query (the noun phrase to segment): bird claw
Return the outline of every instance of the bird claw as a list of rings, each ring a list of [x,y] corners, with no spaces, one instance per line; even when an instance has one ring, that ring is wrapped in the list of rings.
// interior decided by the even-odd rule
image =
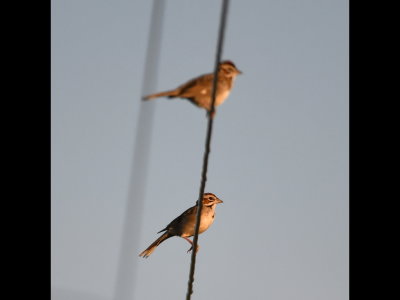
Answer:
[[[211,112],[210,110],[208,113],[211,119],[214,119],[214,117],[216,113],[215,109]]]
[[[193,251],[193,246],[191,246],[187,252],[188,254],[192,249]],[[200,247],[198,244],[196,248],[196,253],[197,253]]]

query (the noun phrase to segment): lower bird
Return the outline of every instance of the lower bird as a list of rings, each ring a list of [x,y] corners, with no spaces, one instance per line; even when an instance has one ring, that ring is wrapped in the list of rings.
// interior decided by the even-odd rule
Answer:
[[[214,77],[214,73],[209,73],[197,77],[181,85],[175,89],[157,93],[148,95],[143,97],[143,100],[148,100],[160,97],[179,98],[187,99],[196,106],[206,109],[209,113],[211,111],[213,83]],[[218,70],[217,90],[214,107],[221,105],[226,99],[228,97],[233,86],[234,81],[237,75],[242,73],[235,65],[232,61],[227,60],[219,63]]]
[[[196,219],[198,207],[196,201],[196,205],[188,209],[179,216],[171,222],[162,230],[157,233],[164,232],[160,237],[156,240],[145,250],[138,256],[146,258],[151,255],[154,251],[162,242],[171,237],[176,236],[182,237],[186,240],[191,244],[191,248],[187,252],[191,251],[193,248],[193,243],[188,237],[194,236],[195,230]],[[200,220],[199,234],[207,230],[212,224],[214,220],[215,215],[215,211],[216,205],[224,202],[212,193],[205,193],[202,199],[201,222]],[[196,251],[199,249],[197,247]]]

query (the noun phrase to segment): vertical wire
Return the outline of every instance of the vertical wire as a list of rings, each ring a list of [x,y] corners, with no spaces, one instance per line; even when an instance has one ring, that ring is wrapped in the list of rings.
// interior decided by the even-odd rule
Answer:
[[[133,299],[134,293],[134,286],[136,277],[135,268],[137,262],[135,252],[137,249],[137,242],[139,239],[142,216],[143,200],[145,196],[145,191],[147,176],[147,169],[151,138],[154,110],[154,103],[146,103],[145,105],[140,101],[134,148],[129,185],[128,195],[126,204],[120,252],[117,273],[114,296],[114,300],[129,300]],[[150,30],[147,48],[141,96],[156,87],[157,73],[161,42],[161,33],[165,4],[165,0],[153,0]]]
[[[201,178],[201,182],[198,201],[197,204],[198,205],[196,219],[195,234],[193,240],[193,247],[189,275],[188,287],[186,296],[186,300],[190,300],[193,292],[193,287],[196,258],[196,254],[200,224],[202,207],[203,207],[202,200],[205,188],[207,178],[208,162],[212,134],[213,122],[213,118],[215,110],[215,101],[217,89],[218,77],[218,67],[221,60],[223,43],[224,37],[227,14],[228,10],[229,0],[223,0],[222,5],[219,31],[216,54],[213,83],[212,96],[211,108],[208,114],[208,120],[207,133],[205,145],[205,150],[203,160],[203,165]]]

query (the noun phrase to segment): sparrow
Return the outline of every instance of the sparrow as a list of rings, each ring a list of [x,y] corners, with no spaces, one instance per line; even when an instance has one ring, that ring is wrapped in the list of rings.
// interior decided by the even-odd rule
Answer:
[[[196,106],[206,109],[209,113],[211,110],[213,81],[214,77],[214,73],[201,75],[181,85],[175,89],[157,93],[148,95],[143,97],[143,100],[148,100],[160,97],[179,98],[187,99]],[[240,70],[236,68],[235,64],[232,61],[226,60],[219,63],[218,70],[217,91],[215,101],[215,107],[221,105],[226,99],[228,97],[233,86],[234,81],[237,75],[242,74]]]
[[[194,236],[195,232],[196,219],[198,207],[196,200],[196,205],[188,209],[176,218],[160,231],[158,233],[165,232],[142,252],[138,255],[145,258],[149,257],[160,244],[167,239],[174,236],[182,237],[191,244],[191,248],[187,252],[191,251],[193,247],[193,242],[188,237]],[[224,202],[212,193],[204,193],[202,200],[203,204],[201,212],[201,218],[199,230],[199,235],[205,231],[211,226],[214,221],[216,205]],[[198,248],[197,246],[196,253]]]

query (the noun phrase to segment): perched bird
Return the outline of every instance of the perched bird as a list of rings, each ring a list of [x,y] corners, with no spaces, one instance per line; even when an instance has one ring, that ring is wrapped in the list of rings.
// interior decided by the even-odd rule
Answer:
[[[195,78],[181,85],[175,89],[145,96],[142,100],[148,100],[160,97],[177,98],[186,98],[195,105],[208,111],[211,111],[212,94],[214,73],[208,73]],[[217,89],[215,101],[215,107],[222,104],[228,96],[233,86],[234,80],[238,74],[242,74],[242,72],[236,68],[233,62],[228,60],[220,62],[218,69],[218,74]]]
[[[193,243],[188,237],[194,236],[195,232],[196,219],[198,206],[196,201],[196,205],[188,209],[175,219],[171,222],[162,230],[157,233],[165,231],[166,232],[156,240],[145,250],[138,255],[145,258],[147,258],[155,250],[157,246],[167,239],[174,236],[178,236],[183,238],[189,242],[192,246],[187,252],[193,249]],[[202,202],[203,204],[201,212],[201,218],[199,230],[199,234],[207,230],[212,224],[214,220],[216,204],[224,202],[217,197],[217,196],[211,193],[206,193],[203,195]]]

